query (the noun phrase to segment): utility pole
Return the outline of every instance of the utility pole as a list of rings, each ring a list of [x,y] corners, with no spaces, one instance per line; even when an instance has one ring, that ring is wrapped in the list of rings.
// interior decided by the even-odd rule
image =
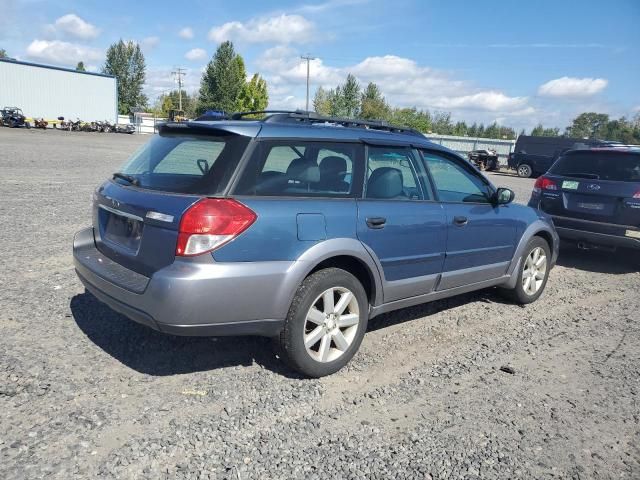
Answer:
[[[309,111],[309,94],[310,72],[310,61],[316,59],[316,57],[311,57],[308,53],[305,55],[301,56],[301,59],[306,60],[307,65],[306,86],[306,111]]]
[[[178,82],[179,100],[179,110],[182,111],[182,77],[186,74],[185,70],[180,67],[177,67],[175,71],[171,72],[174,76],[176,79],[177,84]]]

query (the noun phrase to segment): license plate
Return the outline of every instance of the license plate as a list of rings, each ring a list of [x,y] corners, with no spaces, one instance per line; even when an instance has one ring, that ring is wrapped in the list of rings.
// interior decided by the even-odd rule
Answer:
[[[573,190],[577,190],[579,186],[579,182],[573,181],[566,181],[566,180],[562,182],[562,188],[564,189]]]
[[[591,210],[598,210],[596,211],[604,210],[604,204],[598,203],[584,203],[580,202],[576,205],[580,208]]]
[[[104,237],[113,242],[121,245],[130,250],[135,251],[138,249],[142,233],[143,223],[139,221],[113,213],[108,213],[109,217],[105,228]]]
[[[631,238],[635,238],[640,239],[640,231],[630,230],[626,230],[625,235],[626,236]]]

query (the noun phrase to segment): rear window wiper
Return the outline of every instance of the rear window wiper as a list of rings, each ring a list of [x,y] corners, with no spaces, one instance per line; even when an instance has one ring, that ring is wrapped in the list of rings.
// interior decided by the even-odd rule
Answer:
[[[115,178],[122,179],[129,182],[130,183],[135,186],[139,186],[139,180],[133,176],[118,172],[114,172],[116,173],[113,173],[112,178]]]

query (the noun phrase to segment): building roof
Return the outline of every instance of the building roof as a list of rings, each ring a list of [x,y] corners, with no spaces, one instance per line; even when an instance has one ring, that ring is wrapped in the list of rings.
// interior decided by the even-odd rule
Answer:
[[[13,59],[0,58],[0,62],[22,65],[27,66],[43,68],[47,69],[63,71],[85,75],[89,75],[110,78],[115,78],[115,76],[100,73],[90,72],[84,72],[75,70],[75,69],[49,65],[35,63],[22,61]]]

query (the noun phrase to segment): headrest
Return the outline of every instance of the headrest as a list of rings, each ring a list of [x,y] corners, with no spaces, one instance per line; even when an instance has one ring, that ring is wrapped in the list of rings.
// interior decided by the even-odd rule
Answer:
[[[318,166],[313,161],[303,158],[295,158],[288,167],[286,174],[289,180],[306,183],[316,183],[320,181],[320,171]]]
[[[403,177],[402,172],[398,169],[390,167],[382,167],[373,171],[367,183],[367,197],[372,198],[394,198],[403,195]]]
[[[329,156],[322,159],[319,166],[320,170],[321,176],[329,175],[338,176],[340,175],[345,176],[347,169],[347,162],[344,158],[336,156]]]

